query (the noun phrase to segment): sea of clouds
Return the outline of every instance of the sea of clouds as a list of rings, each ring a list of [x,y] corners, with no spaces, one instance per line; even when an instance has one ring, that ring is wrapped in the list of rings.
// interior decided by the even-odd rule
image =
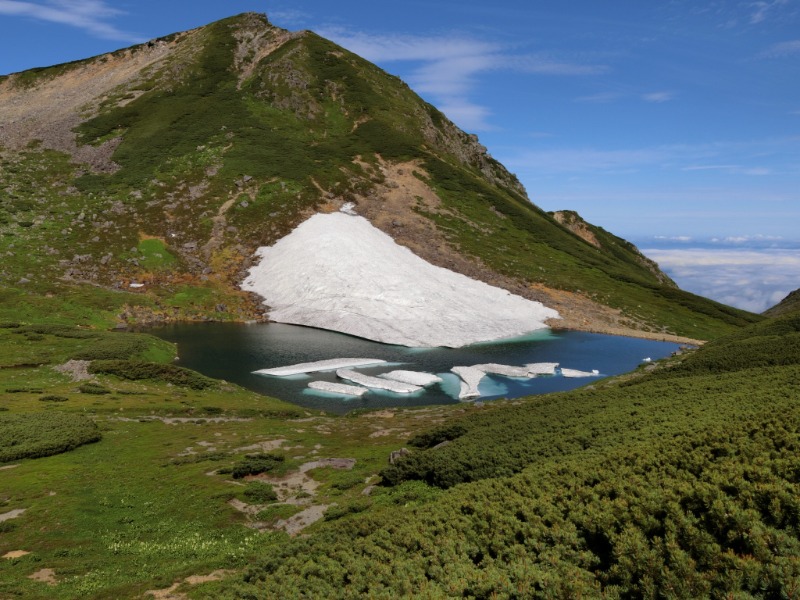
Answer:
[[[703,239],[681,236],[670,237],[661,236],[637,241],[643,253],[657,262],[661,268],[683,289],[732,306],[759,313],[777,304],[793,290],[800,288],[800,242],[765,236],[718,237]]]

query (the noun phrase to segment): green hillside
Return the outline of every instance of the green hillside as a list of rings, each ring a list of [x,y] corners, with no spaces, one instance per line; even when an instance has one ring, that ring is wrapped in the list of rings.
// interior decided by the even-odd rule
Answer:
[[[787,295],[780,303],[764,312],[765,316],[775,317],[791,313],[800,311],[800,290],[795,290]]]
[[[599,248],[589,244],[532,204],[514,176],[492,159],[473,137],[461,131],[395,77],[311,32],[291,33],[272,27],[262,15],[244,14],[199,29],[93,59],[12,75],[0,82],[10,98],[21,94],[35,108],[39,91],[70,90],[75,73],[99,73],[110,65],[144,65],[110,88],[91,92],[72,112],[49,124],[47,111],[28,115],[29,128],[13,131],[29,144],[13,147],[0,140],[0,253],[10,257],[0,272],[4,293],[47,305],[52,315],[68,310],[61,301],[70,294],[79,303],[100,304],[90,318],[103,323],[182,319],[247,319],[261,316],[257,300],[237,290],[256,247],[275,242],[316,210],[331,210],[348,200],[380,214],[383,190],[397,185],[381,167],[406,164],[433,195],[430,202],[408,195],[402,208],[410,223],[434,223],[435,238],[409,225],[406,235],[425,239],[421,252],[439,245],[470,275],[511,287],[514,292],[550,302],[556,290],[572,292],[589,304],[602,307],[614,327],[708,339],[759,318],[682,291],[625,241],[606,233]],[[91,157],[91,168],[80,162],[81,152]],[[130,282],[147,284],[131,295]],[[561,310],[583,313],[568,303]]]

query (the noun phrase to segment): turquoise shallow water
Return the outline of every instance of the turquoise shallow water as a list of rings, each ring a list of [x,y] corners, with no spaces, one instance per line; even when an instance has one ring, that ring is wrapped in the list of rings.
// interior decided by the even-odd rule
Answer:
[[[482,363],[517,365],[536,362],[556,362],[565,367],[588,371],[596,369],[604,376],[615,375],[633,370],[647,357],[655,360],[669,355],[678,348],[678,344],[580,332],[544,330],[519,338],[458,348],[417,349],[383,344],[324,330],[281,324],[192,323],[172,325],[148,330],[153,334],[178,344],[179,364],[207,375],[235,383],[252,390],[306,407],[342,414],[354,409],[456,403],[460,379],[449,371],[454,366],[465,366]],[[347,398],[306,389],[311,380],[339,381],[334,372],[295,376],[284,378],[255,375],[251,371],[299,363],[345,357],[386,359],[391,364],[357,369],[372,376],[399,368],[440,374],[446,381],[412,395],[373,390],[359,398]],[[521,379],[490,375],[481,382],[482,401],[569,390],[597,380],[548,377]]]

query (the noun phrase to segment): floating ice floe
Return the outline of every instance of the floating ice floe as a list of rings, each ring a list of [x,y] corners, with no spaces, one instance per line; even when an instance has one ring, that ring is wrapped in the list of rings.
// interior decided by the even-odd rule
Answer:
[[[482,371],[488,374],[495,374],[510,377],[526,378],[530,376],[527,366],[518,367],[493,363],[488,363],[486,364],[481,364],[473,365],[473,367]]]
[[[555,370],[559,365],[559,363],[532,363],[525,365],[528,370],[529,376],[540,375],[555,375]]]
[[[344,384],[324,381],[313,381],[308,384],[308,388],[321,391],[351,396],[361,396],[370,390],[364,387]]]
[[[413,393],[424,389],[419,386],[401,382],[399,381],[370,376],[348,369],[338,369],[336,373],[338,377],[355,383],[368,388],[378,389],[382,389],[398,393]]]
[[[365,218],[338,212],[314,215],[272,246],[258,248],[259,262],[249,272],[241,288],[259,294],[270,308],[269,317],[273,321],[332,330],[385,343],[416,347],[454,347],[515,336],[546,328],[547,319],[559,318],[557,311],[504,290],[428,263],[375,227]]]
[[[478,389],[480,382],[487,373],[473,366],[456,366],[450,370],[462,379],[459,395],[459,400],[480,397],[481,394]]]
[[[593,370],[590,372],[566,368],[562,368],[560,369],[562,377],[570,378],[595,377],[600,375],[598,370]]]
[[[324,371],[331,371],[342,368],[373,365],[386,363],[386,360],[363,358],[338,358],[298,364],[281,367],[256,370],[253,374],[279,376],[287,376]]]
[[[423,387],[435,384],[435,383],[439,383],[443,380],[436,375],[424,372],[401,370],[395,370],[390,372],[377,375],[379,377]]]

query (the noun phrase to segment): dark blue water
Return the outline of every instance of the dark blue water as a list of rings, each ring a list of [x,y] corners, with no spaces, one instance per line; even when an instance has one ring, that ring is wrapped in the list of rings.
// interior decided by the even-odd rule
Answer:
[[[179,364],[212,377],[235,383],[257,392],[282,399],[302,406],[341,414],[359,408],[407,407],[434,404],[458,403],[459,378],[449,371],[454,366],[466,366],[482,363],[517,365],[538,362],[558,362],[560,366],[587,371],[598,369],[602,376],[616,375],[633,370],[647,357],[655,360],[669,355],[678,348],[678,344],[581,332],[545,330],[520,338],[459,348],[414,349],[378,343],[329,331],[290,325],[271,324],[194,323],[172,325],[149,330],[152,334],[178,344]],[[440,374],[446,381],[413,395],[372,390],[360,398],[350,398],[309,390],[306,385],[313,380],[337,381],[336,373],[316,373],[285,378],[254,375],[251,371],[305,362],[347,357],[384,359],[392,364],[357,369],[367,374],[375,375],[400,368]],[[569,379],[557,376],[522,379],[491,375],[481,382],[482,400],[517,397],[573,389],[599,379]]]

